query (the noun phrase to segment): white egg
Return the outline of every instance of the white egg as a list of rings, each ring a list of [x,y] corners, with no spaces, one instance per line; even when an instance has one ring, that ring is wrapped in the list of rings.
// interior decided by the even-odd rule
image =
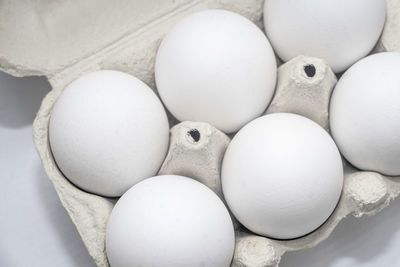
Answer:
[[[330,111],[330,125],[333,136],[340,150],[346,159],[355,166],[363,170],[376,171],[388,175],[400,175],[400,53],[394,52],[387,52],[373,55],[363,59],[358,62],[345,72],[335,87],[331,100]]]
[[[299,55],[304,55],[322,58],[327,60],[334,72],[342,72],[359,59],[367,55],[372,49],[380,36],[385,20],[385,0],[294,0],[266,0],[264,8],[264,22],[267,35],[275,51],[282,60],[287,61]]]
[[[107,224],[106,241],[106,251],[111,267],[134,266],[173,267],[181,266],[200,267],[229,267],[233,256],[235,242],[233,225],[228,211],[222,201],[206,186],[192,179],[174,175],[168,175],[154,177],[141,182],[134,186],[121,197],[114,208]]]
[[[341,193],[343,182],[343,169],[340,154],[334,142],[327,132],[316,123],[302,116],[286,113],[277,113],[261,117],[249,123],[238,132],[228,147],[223,161],[222,172],[222,180],[223,192],[228,205],[235,216],[245,227],[258,234],[274,238],[283,239],[296,238],[307,234],[316,229],[325,222],[337,205]]]
[[[169,128],[167,116],[161,102],[148,86],[136,78],[128,74],[116,71],[97,71],[83,76],[74,81],[67,86],[57,101],[52,111],[49,126],[49,141],[54,158],[60,170],[71,182],[83,189],[96,194],[113,197],[121,195],[134,184],[144,179],[155,175],[163,162],[168,148],[169,136]]]
[[[157,87],[161,98],[170,112],[180,121],[190,120],[207,122],[227,133],[234,132],[251,120],[262,114],[271,100],[275,88],[276,78],[276,63],[273,51],[267,39],[261,30],[249,20],[237,14],[222,10],[208,10],[193,14],[183,19],[166,35],[159,48],[156,60],[155,73]]]

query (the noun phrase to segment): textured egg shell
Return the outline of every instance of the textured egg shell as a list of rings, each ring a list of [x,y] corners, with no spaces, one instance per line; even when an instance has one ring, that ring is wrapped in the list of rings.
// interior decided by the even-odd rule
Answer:
[[[275,51],[282,60],[287,61],[299,55],[303,55],[323,58],[327,60],[334,72],[342,72],[359,59],[365,56],[371,51],[378,39],[384,26],[386,10],[385,0],[295,0],[266,0],[264,8],[264,19],[265,29]]]
[[[178,266],[205,267],[226,267],[230,266],[234,250],[235,241],[233,225],[228,211],[220,198],[204,185],[192,179],[174,175],[152,177],[143,181],[134,186],[123,195],[117,203],[110,216],[107,227],[106,240],[106,249],[109,261],[112,267],[132,266],[174,267]]]
[[[331,99],[330,110],[330,125],[333,136],[340,150],[347,160],[360,169],[376,171],[386,175],[400,175],[400,53],[394,52],[389,52],[372,55],[359,61],[344,73],[335,88]]]
[[[283,239],[297,238],[309,233],[317,228],[330,216],[337,204],[341,193],[343,182],[343,171],[341,157],[335,144],[326,131],[314,122],[302,116],[286,113],[276,113],[261,117],[251,122],[241,129],[233,139],[227,150],[223,161],[222,172],[222,180],[223,192],[228,205],[235,216],[245,227],[258,234],[274,238]]]
[[[155,175],[163,162],[167,151],[169,138],[169,128],[167,116],[161,102],[148,86],[133,76],[117,71],[97,71],[80,77],[67,86],[57,101],[52,111],[49,126],[49,137],[52,153],[59,168],[70,181],[81,188],[90,192],[106,196],[120,196],[133,185],[141,180]]]
[[[249,20],[237,14],[222,10],[208,10],[190,15],[178,23],[166,36],[162,42],[157,54],[155,69],[155,74],[157,86],[161,98],[170,112],[180,121],[186,120],[207,122],[225,132],[235,132],[247,122],[262,114],[272,97],[275,88],[276,78],[276,63],[274,54],[268,40],[260,29]]]

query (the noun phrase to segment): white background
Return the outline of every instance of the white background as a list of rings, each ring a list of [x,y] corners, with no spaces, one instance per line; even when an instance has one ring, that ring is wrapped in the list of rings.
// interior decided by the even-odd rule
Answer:
[[[15,78],[0,72],[0,267],[54,267],[95,266],[87,252],[72,222],[63,208],[51,183],[46,176],[32,142],[31,125],[41,100],[51,88],[44,78]],[[376,216],[357,219],[350,217],[342,221],[329,238],[316,247],[298,252],[291,252],[284,255],[280,267],[305,266],[322,267],[357,266],[369,267],[382,266],[400,266],[400,200],[396,200],[390,206]]]

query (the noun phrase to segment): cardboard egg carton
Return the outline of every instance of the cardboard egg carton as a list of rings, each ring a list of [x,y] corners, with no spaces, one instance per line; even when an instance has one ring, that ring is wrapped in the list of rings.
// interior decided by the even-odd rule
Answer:
[[[99,0],[75,1],[5,1],[0,11],[0,70],[16,76],[44,75],[49,79],[52,89],[44,99],[33,125],[34,141],[44,167],[58,194],[63,205],[68,212],[90,254],[98,266],[109,266],[105,251],[105,230],[108,217],[117,199],[106,198],[82,191],[67,180],[56,165],[49,146],[48,127],[51,110],[66,85],[83,74],[102,69],[120,70],[139,78],[156,90],[154,78],[154,61],[157,49],[164,35],[175,23],[188,14],[205,9],[218,8],[230,10],[245,16],[262,28],[263,0],[159,0],[137,1],[119,0],[115,1]],[[314,246],[328,237],[340,220],[351,213],[356,216],[373,215],[385,207],[400,194],[400,178],[386,177],[377,173],[357,171],[347,164],[342,196],[335,211],[321,227],[309,235],[293,240],[275,240],[254,235],[246,231],[236,222],[236,247],[232,266],[266,267],[278,265],[281,257],[286,251],[298,250]],[[328,108],[330,95],[337,79],[324,60],[301,56],[281,66],[278,71],[277,91],[267,112],[293,112],[311,118],[328,130]],[[159,174],[178,174],[191,177],[204,183],[221,196],[220,167],[224,152],[230,141],[229,137],[209,124],[198,122],[183,122],[172,127],[169,151]],[[400,3],[396,0],[388,0],[387,22],[376,51],[400,51]],[[303,67],[313,65],[316,74],[310,75]],[[170,115],[171,126],[177,123]]]

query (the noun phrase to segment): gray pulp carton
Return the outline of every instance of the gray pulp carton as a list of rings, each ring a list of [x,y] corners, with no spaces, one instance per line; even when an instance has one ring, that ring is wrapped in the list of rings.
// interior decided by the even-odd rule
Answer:
[[[90,254],[98,266],[108,266],[105,250],[105,230],[108,217],[116,201],[82,191],[69,182],[58,169],[50,150],[48,136],[48,124],[52,107],[68,83],[85,73],[103,69],[113,69],[129,73],[145,82],[152,88],[156,88],[154,80],[154,60],[158,46],[163,36],[179,19],[193,12],[213,8],[221,8],[236,12],[252,20],[257,26],[262,27],[262,0],[149,0],[138,1],[120,0],[113,1],[101,0],[73,1],[6,1],[0,3],[0,70],[16,76],[44,75],[49,79],[52,89],[44,99],[33,125],[34,141],[48,176],[53,183],[62,203],[76,226]],[[350,214],[357,216],[376,214],[400,194],[400,178],[382,176],[373,172],[360,172],[347,165],[343,192],[339,203],[333,214],[319,229],[304,237],[286,241],[269,239],[248,233],[236,223],[236,247],[232,266],[277,266],[282,255],[287,251],[312,247],[328,237],[340,220]],[[283,111],[295,112],[313,119],[329,130],[327,109],[330,93],[336,82],[336,78],[323,60],[301,56],[281,66],[278,71],[277,93],[267,113]],[[230,138],[210,125],[198,122],[183,122],[171,128],[171,142],[167,157],[159,174],[173,173],[189,176],[206,184],[216,191],[220,190],[219,176],[221,160]],[[387,20],[382,36],[376,47],[375,51],[400,51],[400,2],[396,0],[387,0]],[[313,101],[292,92],[286,95],[278,93],[293,88],[293,84],[311,90],[318,87],[321,94],[307,94]],[[306,64],[314,64],[319,75],[309,78],[301,70]],[[187,132],[196,128],[200,133],[201,140],[195,141]],[[171,125],[176,123],[170,116]]]

